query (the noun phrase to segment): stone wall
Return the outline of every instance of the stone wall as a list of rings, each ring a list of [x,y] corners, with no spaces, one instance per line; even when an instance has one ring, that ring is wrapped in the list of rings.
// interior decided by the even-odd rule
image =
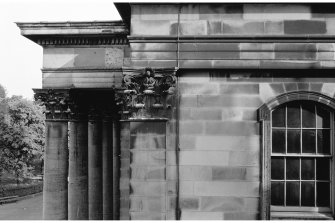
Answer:
[[[42,71],[43,75],[42,84],[43,88],[102,88],[119,87],[121,84],[122,73],[121,68],[128,63],[129,51],[127,46],[124,45],[120,46],[107,46],[75,47],[72,46],[68,47],[45,47],[43,57],[43,67]]]
[[[331,97],[335,97],[335,81],[330,72],[314,71],[294,71],[290,70],[274,71],[215,70],[210,71],[202,70],[185,70],[180,72],[179,84],[181,97],[180,106],[180,138],[179,167],[180,195],[179,200],[181,211],[181,219],[203,219],[230,220],[259,219],[260,178],[261,166],[260,168],[261,135],[260,124],[257,118],[257,111],[260,106],[271,99],[283,93],[294,91],[316,91]]]

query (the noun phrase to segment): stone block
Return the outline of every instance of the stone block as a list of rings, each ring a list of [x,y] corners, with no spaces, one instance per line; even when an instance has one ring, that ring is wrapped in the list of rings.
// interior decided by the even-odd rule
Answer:
[[[122,47],[114,47],[112,48],[106,48],[105,53],[105,67],[110,68],[118,68],[122,67],[123,63],[124,53],[124,48]]]
[[[233,59],[239,59],[240,57],[240,56],[239,52],[235,51],[227,52],[228,51],[221,52],[215,51],[217,52],[210,52],[197,51],[193,52],[181,52],[180,55],[180,59],[183,60],[214,60]]]
[[[221,212],[202,212],[186,211],[182,211],[181,214],[181,219],[179,220],[223,220],[223,213]]]
[[[165,213],[155,212],[130,212],[130,220],[157,220],[165,220]]]
[[[331,68],[331,69],[335,68],[335,61],[321,61],[321,67],[324,68]]]
[[[320,60],[324,60],[328,61],[326,60],[333,61],[335,57],[334,55],[334,52],[319,52],[315,55],[317,55],[317,58],[315,59]]]
[[[315,60],[317,55],[316,52],[310,52],[306,51],[308,52],[275,52],[275,59],[282,60],[280,59],[291,60]]]
[[[166,192],[166,183],[164,182],[158,182],[150,181],[152,182],[140,181],[130,180],[130,193],[131,195],[142,196],[156,196],[161,197],[159,196],[164,196]]]
[[[197,121],[180,121],[179,127],[180,131],[180,134],[186,134],[184,135],[191,134],[202,134],[203,132],[204,127],[203,126],[203,122]]]
[[[212,68],[233,69],[259,69],[260,65],[260,60],[254,59],[256,60],[249,60],[243,59],[245,60],[240,59],[238,60],[212,60],[211,62],[212,66],[211,66]]]
[[[232,166],[259,166],[260,164],[260,152],[258,151],[231,151],[229,155],[229,165]]]
[[[274,35],[283,35],[284,33],[284,22],[282,21],[265,21],[264,30],[265,34]]]
[[[310,91],[319,92],[321,92],[322,86],[324,84],[320,83],[310,83]]]
[[[170,27],[171,23],[170,20],[160,20],[154,19],[156,20],[133,20],[132,22],[131,31],[131,35],[146,35],[144,36],[153,35],[170,35]]]
[[[250,52],[257,51],[255,52],[262,51],[273,51],[274,49],[274,43],[256,43],[253,42],[249,43],[241,43],[239,44],[241,52],[242,51],[252,51]]]
[[[175,43],[165,43],[159,42],[161,43],[130,43],[130,46],[131,52],[145,51],[148,52],[167,52],[171,51],[175,52],[177,49],[177,47]]]
[[[260,61],[260,68],[263,69],[317,69],[321,67],[321,66],[320,62],[316,61],[296,60],[272,60],[274,61],[268,60],[262,60],[264,61]]]
[[[131,5],[132,13],[132,17],[130,17],[134,20],[177,20],[178,14],[178,6],[176,5],[169,5],[149,4],[143,4],[139,5]]]
[[[169,180],[176,180],[177,178],[177,166],[174,166],[170,165],[166,167],[166,179]]]
[[[286,83],[284,84],[285,92],[296,91],[298,90],[298,86],[297,83]]]
[[[210,181],[212,178],[212,168],[208,166],[180,166],[179,169],[179,178],[182,180],[203,181]]]
[[[232,121],[216,122],[211,122],[207,121],[205,127],[205,134],[213,135],[240,136],[247,136],[258,135],[260,134],[259,123],[255,122],[240,122],[236,121],[230,122]]]
[[[179,195],[182,196],[194,195],[194,182],[192,181],[188,181],[180,180],[179,183]]]
[[[335,92],[335,84],[333,83],[324,83],[322,86],[321,92],[332,97],[334,96]]]
[[[63,68],[74,67],[74,61],[75,57],[74,48],[44,48],[43,51],[43,68]]]
[[[222,4],[218,3],[214,4],[210,4],[200,4],[200,11],[199,9],[200,15],[200,19],[212,20],[223,19],[241,19],[242,17],[243,12],[243,8],[242,4]]]
[[[177,159],[176,155],[177,151],[173,150],[175,151],[166,151],[166,165],[176,165],[177,161],[175,160]]]
[[[215,136],[211,135],[212,136],[197,136],[195,144],[195,149],[198,150],[211,150],[230,151],[251,150],[256,150],[260,148],[260,137],[258,136],[233,136],[219,135]]]
[[[194,52],[199,51],[197,52],[204,51],[210,52],[213,51],[222,51],[220,52],[228,51],[230,52],[239,51],[239,43],[180,43],[180,51],[187,51]],[[208,76],[208,72],[204,73],[204,71],[196,71],[198,72],[192,71],[192,73],[186,74],[188,73],[183,73],[183,76],[187,75],[187,76],[191,75],[192,76],[200,76],[198,75]]]
[[[259,198],[243,198],[244,200],[244,210],[248,212],[258,212],[260,206],[259,201],[260,203]]]
[[[273,52],[240,52],[240,58],[243,59],[256,59],[269,60],[274,59],[275,55],[275,53]]]
[[[181,197],[179,200],[179,204],[181,209],[184,210],[198,210],[199,206],[199,198],[195,197],[191,197],[185,198],[186,197]]]
[[[181,21],[186,20],[199,20],[199,4],[193,4],[189,3],[187,4],[182,4],[181,7],[180,19]]]
[[[335,27],[334,29],[335,24],[335,20],[333,19],[328,19],[327,18],[326,23],[327,34],[332,35],[334,35],[335,33]]]
[[[221,21],[208,21],[207,28],[208,26],[208,35],[218,35],[222,34],[222,25]]]
[[[180,100],[180,107],[197,107],[197,96],[195,95],[181,95]]]
[[[137,60],[176,60],[177,55],[176,52],[145,52],[141,51],[143,52],[131,52],[130,54],[130,58],[134,60],[134,59]]]
[[[258,96],[248,95],[249,96],[243,95],[232,95],[228,96],[224,95],[215,96],[209,95],[200,95],[199,94],[197,103],[198,107],[251,107],[258,108],[262,103],[262,102]]]
[[[200,68],[213,68],[213,61],[209,60],[179,60],[180,63],[179,64],[180,66],[178,67],[183,68]]]
[[[242,120],[251,121],[256,121],[257,115],[257,111],[253,109],[243,108],[236,108],[228,109],[230,108],[226,108],[222,109],[222,121],[244,121]]]
[[[254,213],[238,212],[228,212],[224,213],[224,220],[259,220],[259,215],[258,213]]]
[[[134,151],[134,149],[131,153],[131,164],[142,165],[161,165],[165,164],[166,160],[165,159],[165,151],[152,151],[148,152],[144,151]]]
[[[190,165],[209,166],[213,165],[222,166],[227,166],[229,163],[229,152],[225,151],[180,151],[179,154],[179,164],[182,165]]]
[[[237,35],[246,34],[252,35],[250,34],[264,34],[264,22],[254,21],[236,20],[224,20],[222,23],[222,33],[225,34],[233,34]]]
[[[129,200],[131,200],[130,205],[130,211],[133,212],[164,212],[166,211],[166,207],[165,202],[166,201],[165,197],[150,197],[138,196],[134,197],[134,196]]]
[[[195,182],[194,185],[194,193],[199,196],[227,196],[248,197],[258,197],[259,195],[259,183],[257,182]]]
[[[277,95],[279,95],[285,93],[284,87],[283,83],[271,83],[273,84],[269,84],[273,92]]]
[[[300,91],[308,91],[309,89],[309,83],[297,83],[298,89]]]
[[[303,52],[316,52],[317,50],[317,45],[314,43],[275,43],[275,51],[278,52]]]
[[[220,109],[213,109],[215,108],[207,109],[202,109],[198,108],[200,109],[192,110],[191,117],[192,120],[221,120],[222,113]]]
[[[185,21],[181,22],[179,26],[180,35],[206,35],[207,33],[207,21],[203,20],[198,20],[200,21],[189,21],[191,22]]]
[[[197,83],[180,83],[179,85],[181,94],[186,95],[192,94],[199,95],[205,94],[205,95],[209,94],[210,95],[215,94],[219,94],[219,84],[217,83],[201,83],[203,84]]]
[[[284,23],[284,33],[287,34],[325,34],[327,31],[326,23],[325,21],[315,20],[285,20]]]
[[[196,137],[195,136],[183,135],[181,136],[183,137],[179,137],[179,146],[181,150],[193,150],[195,147],[195,141]]]
[[[74,53],[76,56],[74,60],[74,66],[77,67],[105,67],[105,61],[106,49],[102,48],[75,48],[74,51]]]
[[[221,84],[220,87],[220,94],[248,94],[246,95],[255,94],[259,94],[259,85],[257,84]]]
[[[165,135],[166,131],[166,122],[156,122],[145,121],[141,122],[131,122],[130,125],[130,131],[131,135],[144,134],[152,134],[161,135]]]
[[[177,193],[177,182],[172,180],[170,180],[166,182],[167,188],[167,194],[170,196],[175,196]],[[193,189],[193,186],[192,187]]]
[[[130,66],[141,67],[150,67],[154,68],[169,67],[175,67],[176,65],[176,60],[141,60],[131,59],[130,62]]]
[[[243,17],[244,19],[255,20],[289,20],[306,19],[306,20],[311,18],[311,10],[309,5],[297,4],[275,4],[271,3],[273,4],[244,4],[244,9],[243,7],[244,12]]]
[[[209,197],[201,197],[201,205],[200,210],[203,211],[216,212],[235,211],[243,211],[244,207],[244,199],[246,198],[238,197],[224,197],[216,196],[213,196]]]
[[[246,180],[247,171],[245,167],[213,167],[212,170],[212,179],[213,181],[232,180]]]
[[[132,135],[130,141],[130,149],[141,150],[154,150],[165,149],[166,147],[166,137],[163,135],[137,135],[139,136]]]
[[[166,172],[165,168],[158,168],[152,167],[148,167],[148,170],[146,178],[148,180],[165,180],[166,178]]]
[[[315,44],[317,45],[317,51],[320,52],[334,52],[335,50],[335,44],[333,43],[319,43]]]

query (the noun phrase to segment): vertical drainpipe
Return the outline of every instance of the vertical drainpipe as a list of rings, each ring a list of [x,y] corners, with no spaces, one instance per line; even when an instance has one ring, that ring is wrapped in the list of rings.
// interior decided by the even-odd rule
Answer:
[[[177,79],[176,88],[177,93],[176,102],[176,154],[177,178],[176,182],[177,186],[176,196],[176,220],[180,220],[181,218],[181,213],[179,201],[180,193],[179,195],[180,182],[179,175],[180,177],[179,170],[179,153],[180,149],[179,132],[179,127],[180,107],[179,109],[180,103],[179,84],[179,75],[177,74],[179,69],[179,61],[180,57],[179,46],[180,23],[181,5],[180,3],[179,5],[178,14],[177,33],[177,71],[176,75]]]

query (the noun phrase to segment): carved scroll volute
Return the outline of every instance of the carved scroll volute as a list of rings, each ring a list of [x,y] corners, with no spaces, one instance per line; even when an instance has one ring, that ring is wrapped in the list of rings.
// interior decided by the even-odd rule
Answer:
[[[52,120],[59,119],[69,119],[69,116],[71,112],[69,105],[69,90],[59,89],[34,89],[34,93],[35,93],[34,97],[36,101],[41,101],[43,105],[45,105],[46,109],[45,113],[46,117],[46,119]]]
[[[140,69],[127,69],[123,69],[124,74],[123,79],[123,90],[118,92],[116,100],[120,108],[122,114],[125,119],[136,116],[147,116],[154,115],[159,110],[166,110],[172,106],[165,102],[168,95],[173,95],[175,91],[176,83],[176,69],[154,69],[150,68]]]

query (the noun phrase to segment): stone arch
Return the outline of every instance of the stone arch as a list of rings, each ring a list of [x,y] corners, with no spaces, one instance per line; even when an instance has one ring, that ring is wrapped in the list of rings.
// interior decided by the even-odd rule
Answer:
[[[294,101],[302,100],[306,100],[318,102],[327,106],[335,110],[335,99],[323,94],[318,92],[308,91],[293,91],[295,92],[290,92],[282,94],[271,99],[260,107],[258,111],[258,120],[260,121],[269,119],[269,115],[272,110],[278,106],[287,102]]]

